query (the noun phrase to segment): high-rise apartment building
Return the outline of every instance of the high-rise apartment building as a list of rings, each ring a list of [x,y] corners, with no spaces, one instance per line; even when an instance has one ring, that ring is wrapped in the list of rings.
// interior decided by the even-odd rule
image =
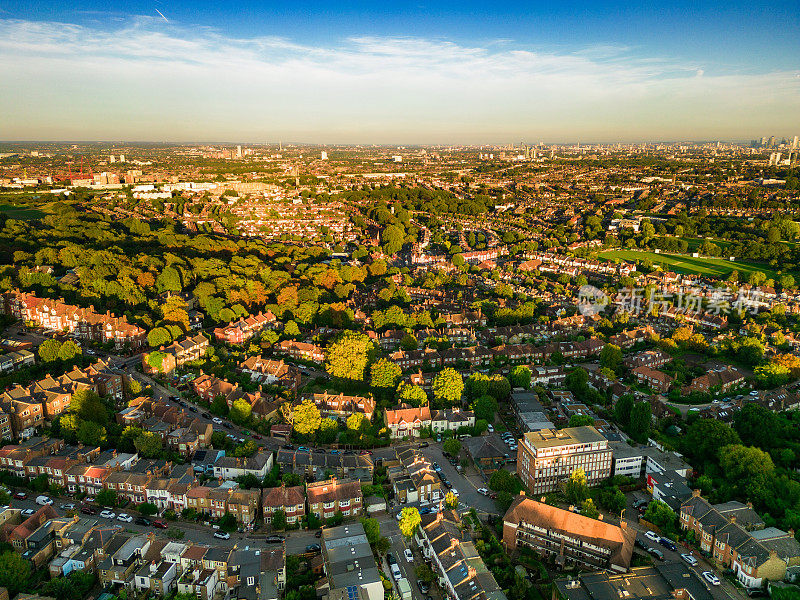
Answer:
[[[554,490],[578,468],[584,469],[589,485],[610,477],[612,462],[612,453],[607,441],[593,426],[583,426],[558,430],[546,429],[525,434],[518,448],[517,473],[523,482],[534,495]]]

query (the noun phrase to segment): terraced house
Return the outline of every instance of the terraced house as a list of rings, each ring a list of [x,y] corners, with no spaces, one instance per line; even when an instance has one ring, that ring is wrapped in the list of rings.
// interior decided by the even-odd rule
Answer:
[[[168,374],[177,368],[189,362],[197,360],[204,356],[209,346],[209,339],[201,333],[194,336],[188,336],[174,342],[168,346],[162,346],[157,350],[163,354],[161,369],[154,369],[148,362],[149,352],[142,355],[142,362],[145,372],[152,373],[157,371]]]
[[[682,505],[680,511],[680,524],[682,529],[693,531],[702,550],[712,555],[717,564],[731,569],[739,581],[746,587],[760,587],[764,581],[782,581],[788,568],[800,565],[800,542],[796,541],[793,530],[785,532],[773,527],[764,528],[764,522],[749,505],[734,502],[712,505],[700,496],[699,490],[695,490],[691,498]]]
[[[137,348],[146,344],[146,334],[145,330],[128,322],[125,316],[117,317],[108,311],[104,314],[96,313],[93,307],[83,308],[65,303],[63,299],[55,300],[39,298],[32,294],[14,290],[3,294],[3,311],[7,314],[27,322],[55,331],[66,331],[73,334],[80,339],[97,343],[113,342],[117,350],[126,347]]]
[[[274,314],[270,310],[266,313],[259,312],[257,315],[252,315],[248,317],[243,317],[236,321],[230,323],[224,327],[214,329],[214,335],[217,340],[223,342],[240,345],[262,331],[269,328],[274,327],[277,320]]]
[[[462,526],[460,517],[455,511],[449,510],[421,516],[421,525],[413,536],[426,559],[431,561],[433,570],[448,600],[506,600],[506,596],[481,558],[468,532],[468,528]]]
[[[360,481],[333,479],[308,484],[306,490],[308,501],[309,512],[314,514],[317,518],[326,519],[333,517],[340,511],[344,517],[358,516],[363,513],[363,497]]]
[[[274,513],[278,510],[282,510],[285,514],[287,524],[293,524],[299,522],[305,515],[305,497],[302,486],[293,486],[287,487],[284,483],[280,487],[272,488],[264,488],[262,491],[262,510],[265,523],[271,524]]]

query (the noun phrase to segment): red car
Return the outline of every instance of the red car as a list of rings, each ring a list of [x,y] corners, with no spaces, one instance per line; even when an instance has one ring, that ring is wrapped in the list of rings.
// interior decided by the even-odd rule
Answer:
[[[16,492],[13,496],[14,498],[19,500],[23,500],[27,499],[27,495],[25,492],[19,491],[20,492]]]
[[[90,506],[85,505],[80,508],[80,512],[84,514],[91,515],[95,515],[97,514],[97,510]]]
[[[156,519],[152,521],[152,526],[158,528],[164,529],[168,528],[168,524],[164,521],[159,519]]]
[[[254,439],[261,440],[262,438],[262,436],[258,434],[252,434],[252,436]]]

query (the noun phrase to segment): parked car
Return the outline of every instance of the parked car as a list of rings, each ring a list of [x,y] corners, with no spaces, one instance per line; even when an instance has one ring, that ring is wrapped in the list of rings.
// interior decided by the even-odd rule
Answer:
[[[404,551],[404,555],[408,563],[409,562],[414,562],[413,552],[409,549],[405,549]]]
[[[27,493],[21,491],[14,493],[13,498],[20,500],[24,500],[27,499]]]
[[[391,568],[392,575],[395,580],[398,580],[402,578],[402,574],[397,564],[393,564],[392,563]]]
[[[487,488],[479,488],[478,487],[477,492],[485,496],[488,496],[490,492],[489,491]]]
[[[202,417],[207,419],[211,418],[210,414],[206,412],[203,412],[202,415]]]
[[[662,552],[656,548],[648,548],[648,552],[652,555],[659,560],[663,561],[664,560],[664,556]]]
[[[640,539],[637,537],[634,543],[636,547],[638,547],[643,550],[647,551],[650,547]]]
[[[307,546],[306,547],[306,552],[317,552],[321,550],[321,548],[320,544],[315,543]]]
[[[421,580],[417,580],[417,584],[422,594],[426,594],[430,591],[430,587],[429,584]]]
[[[152,526],[157,528],[166,529],[168,528],[168,524],[164,521],[159,519],[156,519],[152,521]]]
[[[284,539],[282,536],[278,535],[270,535],[265,538],[266,543],[283,543]]]
[[[87,515],[95,515],[97,514],[97,510],[90,506],[85,505],[80,508],[80,512]]]
[[[21,511],[21,515],[24,516],[30,516],[36,513],[35,512],[35,511],[36,510],[28,508],[30,509],[25,509]]]
[[[124,522],[130,523],[133,522],[133,517],[129,515],[126,513],[122,513],[117,516],[117,520]]]
[[[652,541],[657,542],[660,540],[660,536],[654,532],[648,530],[645,534],[646,537]]]
[[[74,503],[66,503],[60,505],[59,508],[66,511],[73,510],[77,507]]]
[[[214,424],[221,425],[223,420],[218,417],[214,417],[212,420],[212,421]]]
[[[713,573],[710,571],[705,571],[701,573],[703,577],[706,581],[715,586],[719,586],[720,582],[719,578]]]
[[[53,500],[45,495],[41,495],[36,498],[36,504],[43,506],[49,505],[53,505]]]
[[[107,519],[113,519],[117,516],[116,515],[113,511],[109,510],[103,510],[100,514],[101,517]]]
[[[146,526],[151,526],[152,523],[150,519],[143,517],[140,516],[135,519],[135,523],[139,525]]]
[[[492,433],[494,432],[494,428],[492,424],[488,424],[487,429],[488,432]]]
[[[315,537],[317,538],[321,538],[322,534],[322,529],[315,531]]]
[[[213,537],[220,539],[226,540],[230,539],[230,535],[228,532],[220,531],[219,530],[214,532]]]
[[[436,462],[435,461],[432,465],[433,469],[437,472],[441,472],[442,471],[442,467]]]
[[[746,592],[749,597],[755,597],[764,596],[766,595],[766,591],[762,588],[748,588],[747,587]]]
[[[675,543],[671,540],[670,539],[665,537],[661,537],[658,542],[663,546],[667,548],[672,551],[676,551],[677,547]]]
[[[310,450],[308,447],[302,446],[298,446],[297,451],[300,452],[310,452]]]
[[[430,506],[426,506],[424,507],[419,507],[418,511],[420,515],[431,514],[432,510]]]
[[[685,554],[681,554],[681,558],[690,565],[694,566],[698,564],[698,563],[697,559],[692,555],[687,553]]]
[[[387,553],[386,557],[387,559],[387,563],[391,566],[392,564],[396,564],[396,560],[392,554],[391,553]]]

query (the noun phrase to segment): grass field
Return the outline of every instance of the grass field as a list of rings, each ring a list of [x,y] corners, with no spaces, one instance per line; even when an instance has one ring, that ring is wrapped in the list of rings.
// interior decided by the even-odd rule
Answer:
[[[657,254],[651,251],[627,250],[611,250],[600,253],[599,257],[610,260],[616,258],[628,261],[649,260],[655,265],[659,265],[664,269],[686,274],[693,274],[706,275],[716,278],[725,278],[734,270],[738,271],[740,276],[759,271],[764,273],[767,278],[775,278],[779,275],[768,264],[745,261],[730,261],[720,258],[696,258],[689,256],[663,253]]]
[[[22,206],[7,204],[0,204],[0,213],[7,215],[10,218],[20,220],[24,220],[39,219],[47,214],[36,208],[32,208],[28,206]]]

